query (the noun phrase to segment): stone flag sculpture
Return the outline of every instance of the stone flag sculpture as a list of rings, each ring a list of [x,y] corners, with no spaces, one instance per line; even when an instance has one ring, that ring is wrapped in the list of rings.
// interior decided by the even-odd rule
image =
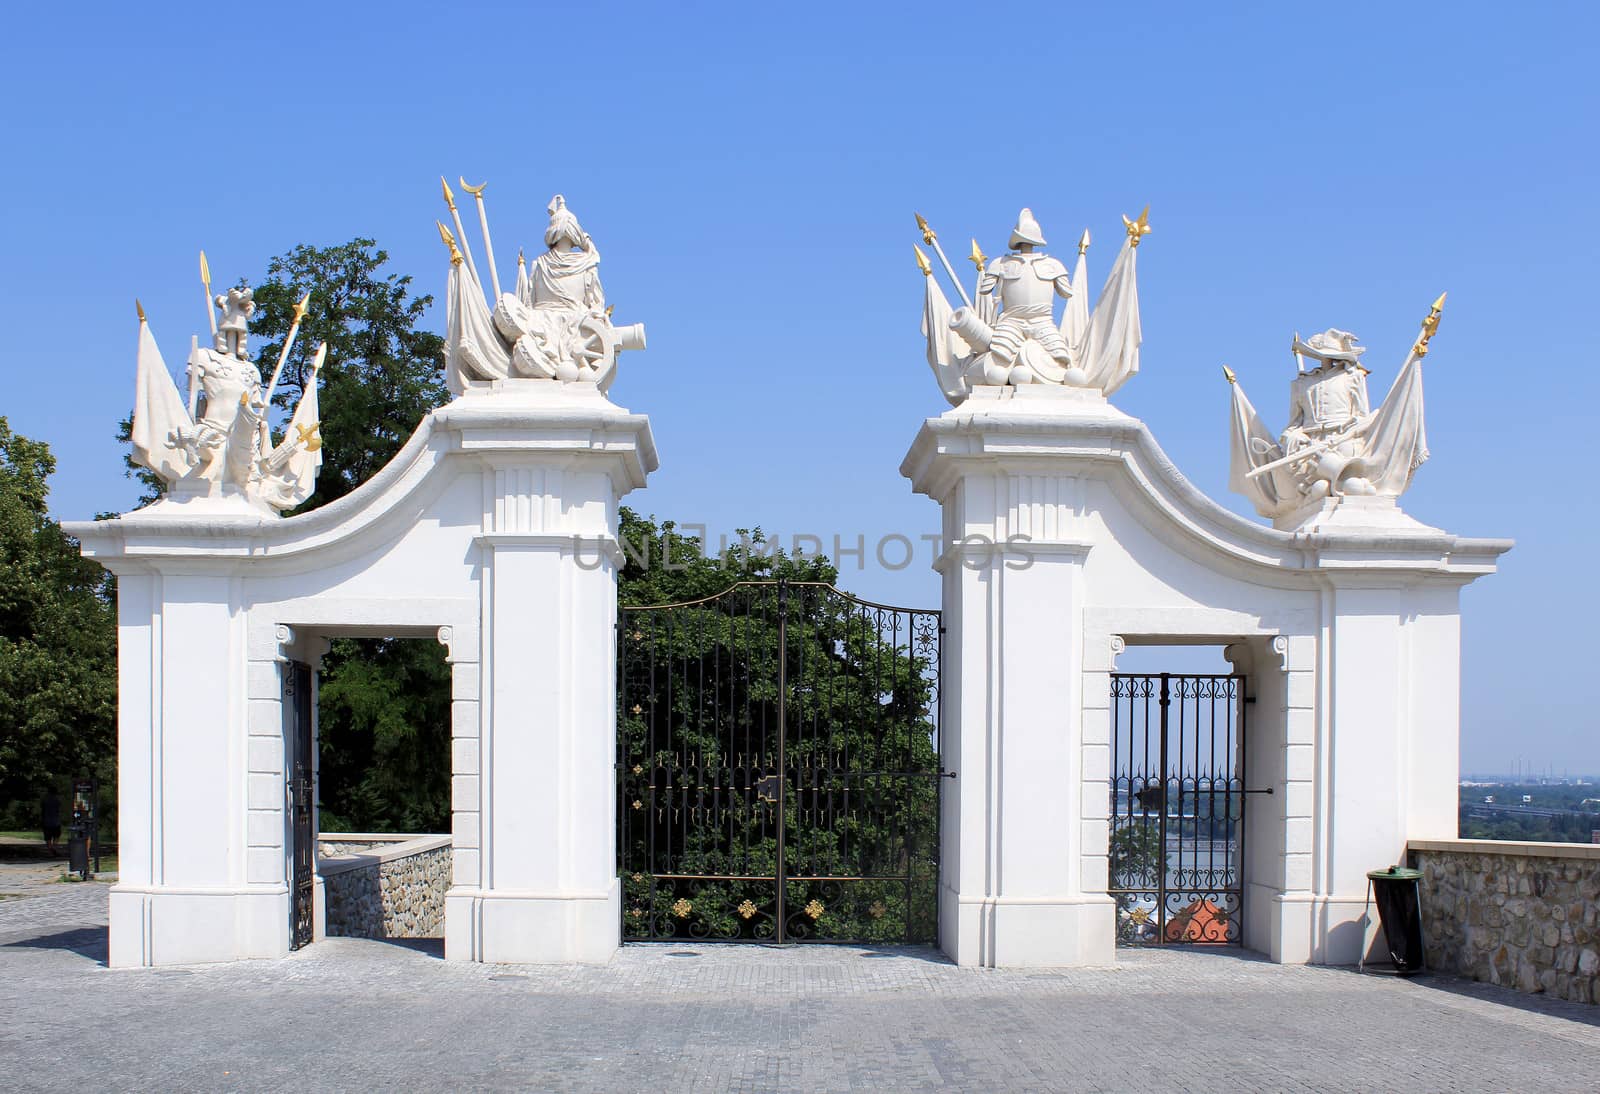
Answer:
[[[599,276],[600,252],[559,193],[549,202],[544,252],[537,257],[530,269],[519,252],[515,292],[501,293],[480,187],[464,186],[476,199],[494,296],[493,306],[487,301],[450,187],[441,179],[456,231],[437,225],[452,262],[447,295],[447,386],[457,396],[472,386],[517,378],[592,383],[605,393],[613,378],[618,351],[645,348],[644,325],[613,326]]]
[[[240,286],[212,298],[208,265],[202,252],[201,273],[206,292],[213,345],[206,348],[193,339],[187,365],[189,396],[186,404],[169,373],[141,305],[138,309],[140,323],[135,404],[131,435],[134,461],[154,472],[167,486],[170,500],[187,502],[196,499],[242,502],[249,508],[272,514],[301,505],[313,492],[322,460],[316,377],[326,355],[326,345],[318,348],[304,392],[281,441],[274,444],[267,416],[271,399],[303,317],[310,294],[297,303],[292,325],[270,381],[264,387],[260,371],[247,354],[248,322],[256,307],[249,286]]]
[[[1275,439],[1245,394],[1232,369],[1223,368],[1232,390],[1230,488],[1248,497],[1260,515],[1277,520],[1329,497],[1356,496],[1398,497],[1409,487],[1416,469],[1428,458],[1423,414],[1422,361],[1437,327],[1445,297],[1441,294],[1423,322],[1421,332],[1383,403],[1374,411],[1369,404],[1366,380],[1369,371],[1358,362],[1365,349],[1350,332],[1332,328],[1303,341],[1296,334],[1292,346],[1299,370],[1291,386],[1289,425]],[[1304,366],[1307,357],[1316,363],[1309,370]]]
[[[1047,243],[1031,210],[1023,208],[1009,239],[1007,253],[990,262],[973,239],[970,257],[977,271],[974,302],[939,246],[937,234],[919,214],[916,218],[925,243],[934,250],[965,306],[954,310],[934,277],[931,261],[919,247],[914,250],[926,284],[922,330],[927,343],[927,357],[939,386],[952,405],[960,405],[975,388],[1047,384],[1092,389],[1110,396],[1138,371],[1141,340],[1136,267],[1137,248],[1149,229],[1147,207],[1135,221],[1123,216],[1127,237],[1092,313],[1087,304],[1087,230],[1080,239],[1076,267],[1071,276],[1062,262],[1040,250]],[[1060,322],[1054,320],[1053,301],[1058,296],[1068,301]]]

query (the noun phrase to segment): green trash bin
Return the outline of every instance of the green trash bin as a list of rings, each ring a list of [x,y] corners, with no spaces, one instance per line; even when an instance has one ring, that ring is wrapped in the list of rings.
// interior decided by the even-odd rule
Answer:
[[[1390,865],[1387,869],[1370,871],[1367,875],[1378,908],[1386,945],[1396,972],[1402,975],[1413,975],[1423,970],[1424,964],[1421,924],[1420,886],[1422,874],[1419,870]]]

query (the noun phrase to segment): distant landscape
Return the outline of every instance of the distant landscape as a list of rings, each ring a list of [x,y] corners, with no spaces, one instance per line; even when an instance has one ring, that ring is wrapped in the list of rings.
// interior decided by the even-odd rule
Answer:
[[[1516,779],[1481,776],[1464,779],[1460,786],[1459,834],[1461,838],[1591,843],[1600,839],[1600,777],[1579,777],[1556,779]]]

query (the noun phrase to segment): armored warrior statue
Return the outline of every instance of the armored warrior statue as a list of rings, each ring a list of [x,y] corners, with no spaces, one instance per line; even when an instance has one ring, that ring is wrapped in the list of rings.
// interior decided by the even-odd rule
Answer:
[[[321,462],[316,378],[327,347],[319,347],[304,391],[282,442],[274,447],[267,418],[272,392],[291,349],[308,301],[301,299],[270,383],[264,387],[260,371],[248,356],[248,321],[255,309],[251,289],[242,286],[213,298],[207,290],[208,304],[222,311],[220,323],[214,310],[208,318],[214,331],[213,348],[193,342],[188,363],[191,395],[187,408],[179,394],[141,309],[136,398],[131,435],[135,461],[155,472],[167,485],[172,499],[233,498],[268,514],[295,507],[310,497]],[[202,255],[202,279],[209,284],[209,274]]]
[[[1053,296],[1069,299],[1073,294],[1067,269],[1060,261],[1033,248],[1047,245],[1032,211],[1024,207],[1008,242],[1011,252],[993,261],[977,282],[979,295],[993,294],[999,297],[1000,312],[986,345],[980,340],[968,339],[975,349],[988,349],[992,363],[997,369],[1012,367],[1025,343],[1031,340],[1039,344],[1063,369],[1071,367],[1071,351],[1053,319]],[[1019,376],[1016,382],[1031,382],[1031,376]]]
[[[1438,323],[1444,299],[1441,295],[1424,321],[1422,331],[1382,406],[1370,409],[1366,380],[1369,371],[1358,362],[1365,349],[1351,332],[1331,328],[1304,341],[1296,335],[1291,345],[1300,369],[1291,385],[1289,424],[1277,439],[1272,438],[1230,368],[1224,371],[1233,391],[1231,487],[1248,496],[1260,514],[1277,520],[1334,496],[1399,496],[1408,487],[1417,468],[1428,458],[1423,417],[1421,363]],[[1303,366],[1307,357],[1316,363],[1309,371]]]
[[[529,271],[520,259],[516,293],[500,293],[491,311],[486,304],[448,183],[443,188],[462,243],[441,223],[438,228],[451,253],[447,382],[458,395],[475,382],[523,378],[593,383],[603,392],[610,386],[619,350],[645,348],[643,325],[613,326],[598,272],[600,252],[559,193],[548,204],[549,223],[544,236],[546,248]],[[492,258],[480,187],[467,187],[478,201],[487,254]]]
[[[1071,301],[1085,293],[1087,231],[1080,244],[1077,276],[1069,275],[1063,262],[1037,249],[1047,244],[1032,211],[1024,207],[1010,236],[1007,253],[989,263],[974,239],[971,258],[978,271],[975,304],[966,293],[927,222],[918,215],[925,245],[931,246],[966,305],[953,311],[933,277],[932,264],[919,248],[916,255],[926,283],[923,330],[928,343],[928,359],[944,394],[952,404],[960,404],[975,388],[1046,384],[1093,389],[1108,395],[1138,371],[1138,349],[1141,341],[1136,284],[1135,250],[1148,230],[1148,208],[1137,221],[1123,217],[1129,235],[1092,315],[1085,304],[1067,307],[1058,325],[1052,304],[1057,297]]]

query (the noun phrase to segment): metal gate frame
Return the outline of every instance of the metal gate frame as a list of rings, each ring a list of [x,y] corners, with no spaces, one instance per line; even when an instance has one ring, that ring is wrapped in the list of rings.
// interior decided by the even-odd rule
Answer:
[[[289,793],[293,829],[292,872],[290,891],[290,949],[295,950],[314,941],[314,921],[315,842],[313,828],[315,796],[312,674],[309,666],[301,662],[290,662],[285,666],[284,699],[289,708],[292,733],[290,741],[291,758]]]
[[[943,625],[939,610],[902,608],[863,600],[824,582],[785,579],[741,580],[712,596],[675,603],[618,608],[618,856],[624,889],[623,940],[818,942],[889,941],[832,932],[823,915],[850,902],[849,886],[860,884],[903,887],[904,943],[937,940],[940,789],[946,777],[939,749]],[[821,611],[839,611],[873,647],[873,672],[882,668],[878,652],[888,644],[888,679],[872,678],[878,694],[926,694],[925,703],[898,723],[885,722],[882,742],[895,727],[905,733],[905,750],[898,771],[879,761],[871,770],[852,767],[849,745],[836,739],[833,722],[819,726],[814,708],[809,736],[791,701],[796,687],[811,688],[803,641],[791,643],[795,600],[801,622]],[[809,822],[813,839],[824,830],[846,844],[861,815],[896,818],[917,805],[915,786],[924,779],[933,792],[927,802],[932,837],[919,844],[912,823],[891,830],[898,870],[846,873],[805,869],[802,833]],[[672,864],[674,841],[686,841],[695,815],[731,818],[729,831],[743,823],[745,866],[750,862],[750,823],[774,843],[773,869],[759,872],[683,873],[659,867]],[[658,664],[658,649],[686,643],[674,613],[685,608],[726,612],[729,641],[726,679],[717,658],[708,677],[704,653],[696,655],[694,693],[702,705],[688,716],[674,712],[674,664]],[[681,721],[704,717],[708,683],[714,706],[708,713],[719,734],[726,724],[728,750],[710,755],[680,750],[664,762]],[[750,622],[776,624],[772,695],[756,716],[750,696],[764,684],[750,670],[764,652],[751,645]],[[754,886],[772,885],[771,916],[750,897],[708,922],[694,885],[732,889],[725,902]],[[733,746],[737,713],[716,708],[744,684],[745,742],[761,747],[740,753]],[[646,721],[646,754],[629,755],[626,725],[629,716]],[[876,898],[866,911],[874,922],[882,922],[898,898]],[[790,907],[789,888],[800,882],[811,897],[797,913]],[[703,643],[706,611],[681,628]],[[913,756],[916,733],[927,730],[933,753]],[[742,665],[736,665],[732,642],[744,619]],[[643,862],[629,860],[640,837],[648,847]],[[860,846],[859,862],[883,863]],[[664,837],[657,837],[662,815],[668,815]]]
[[[1242,945],[1244,940],[1245,790],[1246,692],[1245,676],[1237,674],[1111,674],[1112,758],[1110,788],[1111,859],[1108,892],[1116,901],[1118,945]],[[1202,820],[1207,827],[1206,852],[1202,857],[1199,836]],[[1184,828],[1193,827],[1192,846],[1185,847]],[[1155,852],[1146,844],[1153,828]],[[1220,821],[1224,838],[1215,836]],[[1152,727],[1151,706],[1158,712]]]

